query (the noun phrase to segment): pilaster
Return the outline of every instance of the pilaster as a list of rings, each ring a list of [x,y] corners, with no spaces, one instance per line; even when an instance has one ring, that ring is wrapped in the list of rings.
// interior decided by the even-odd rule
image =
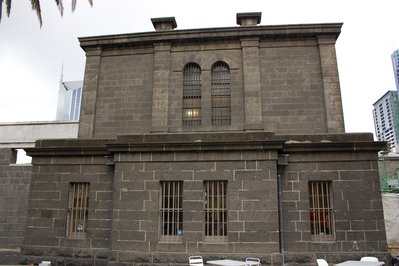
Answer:
[[[81,109],[79,125],[78,138],[89,138],[94,137],[95,128],[94,128],[96,112],[96,106],[98,86],[100,70],[102,47],[96,47],[95,48],[86,50],[86,65],[84,79]]]
[[[263,129],[261,97],[260,67],[259,62],[259,38],[248,38],[244,39],[241,39],[242,50],[243,64],[244,90],[245,114],[245,130],[258,130]]]
[[[154,43],[154,64],[153,87],[153,94],[152,117],[152,132],[168,132],[168,122],[169,88],[170,65],[170,61],[171,45],[168,43]]]
[[[321,62],[321,67],[323,83],[324,88],[326,112],[327,126],[327,133],[345,133],[343,112],[338,71],[336,56],[335,45],[336,36],[319,36],[318,39]]]

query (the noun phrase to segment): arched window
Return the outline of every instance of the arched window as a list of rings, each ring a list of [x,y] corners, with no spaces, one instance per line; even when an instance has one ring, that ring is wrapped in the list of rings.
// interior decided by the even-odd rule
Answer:
[[[182,112],[183,110],[182,118],[183,126],[189,127],[190,126],[201,126],[201,70],[200,66],[194,63],[189,63],[184,67],[183,76],[183,105]]]
[[[215,63],[212,68],[211,86],[212,116],[212,125],[216,126],[229,125],[231,124],[231,101],[230,78],[230,70],[228,65],[224,62],[219,61]]]

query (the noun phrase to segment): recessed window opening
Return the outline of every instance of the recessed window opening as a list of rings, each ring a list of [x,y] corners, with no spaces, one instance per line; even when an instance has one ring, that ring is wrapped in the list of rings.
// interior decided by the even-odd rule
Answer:
[[[84,239],[86,236],[88,216],[89,190],[89,183],[70,183],[68,203],[67,224],[67,237],[72,238]]]
[[[205,187],[204,192],[204,197],[205,229],[205,234],[204,241],[207,242],[221,243],[227,241],[227,181],[205,181],[204,184]]]
[[[161,236],[160,240],[163,242],[170,242],[174,243],[182,241],[183,227],[183,219],[182,196],[182,188],[183,182],[179,181],[165,181],[161,183],[160,219],[161,223]]]
[[[310,216],[310,226],[312,238],[312,241],[320,242],[327,241],[334,241],[334,228],[333,211],[331,195],[331,181],[312,181],[308,183],[309,191],[309,204],[310,208],[309,212]]]
[[[216,126],[231,125],[231,101],[230,78],[230,71],[229,67],[226,63],[222,62],[216,62],[212,68],[211,86],[212,104],[212,125]]]
[[[200,66],[194,63],[190,63],[185,66],[183,73],[183,105],[182,122],[184,127],[199,126],[201,125],[201,116],[202,118],[201,109],[201,71]]]

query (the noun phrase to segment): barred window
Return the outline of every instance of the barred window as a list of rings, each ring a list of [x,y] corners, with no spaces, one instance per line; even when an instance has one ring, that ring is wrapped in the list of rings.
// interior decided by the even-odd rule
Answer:
[[[200,126],[201,124],[201,71],[200,66],[194,63],[190,63],[185,66],[183,73],[183,110],[182,118],[183,126],[187,127],[196,126]]]
[[[204,191],[205,197],[204,202],[205,224],[205,236],[204,240],[207,242],[227,242],[227,181],[205,181],[204,184],[205,188]]]
[[[212,107],[212,125],[216,126],[229,125],[231,124],[231,102],[230,79],[230,71],[229,67],[226,63],[222,62],[216,62],[212,68],[211,87],[211,91],[212,99],[211,97]]]
[[[67,237],[72,238],[85,238],[86,234],[86,228],[88,217],[89,190],[89,183],[70,183],[68,203],[67,224]]]
[[[309,190],[310,222],[310,226],[312,238],[312,241],[334,241],[334,231],[333,211],[331,195],[331,181],[312,181],[308,183]]]
[[[165,181],[161,183],[161,204],[160,208],[161,234],[161,242],[181,242],[181,239],[183,227],[183,219],[182,196],[182,188],[183,182],[179,181]]]

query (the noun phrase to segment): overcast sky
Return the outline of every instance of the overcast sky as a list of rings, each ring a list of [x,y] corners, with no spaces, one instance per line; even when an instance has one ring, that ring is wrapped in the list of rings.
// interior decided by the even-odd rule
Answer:
[[[3,11],[3,16],[0,26],[0,122],[42,121],[55,119],[57,99],[62,67],[64,81],[82,80],[84,75],[85,55],[78,42],[77,37],[154,31],[150,18],[175,16],[179,29],[236,26],[236,12],[262,12],[262,25],[344,22],[342,32],[337,41],[336,46],[346,128],[347,132],[374,132],[372,112],[372,104],[389,90],[396,90],[390,54],[399,47],[399,22],[397,12],[399,8],[399,1],[395,0],[362,1],[348,0],[205,0],[198,1],[182,0],[93,0],[94,4],[91,8],[87,0],[78,0],[76,11],[71,13],[71,0],[64,0],[65,13],[61,18],[54,0],[41,0],[43,24],[41,29],[36,15],[31,9],[30,2],[26,0],[12,1],[11,17],[7,18]]]

